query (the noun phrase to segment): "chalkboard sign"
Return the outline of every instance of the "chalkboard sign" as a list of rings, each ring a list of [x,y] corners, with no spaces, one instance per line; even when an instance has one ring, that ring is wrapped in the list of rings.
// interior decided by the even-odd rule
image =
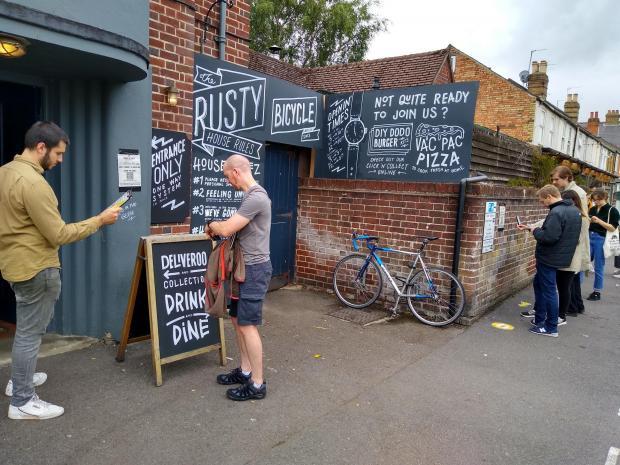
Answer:
[[[265,145],[267,141],[312,148],[318,148],[320,144],[320,135],[323,124],[322,95],[291,83],[226,62],[197,53],[195,57],[193,102],[194,118],[192,141],[193,150],[191,193],[191,233],[196,234],[203,233],[205,222],[212,219],[226,219],[234,214],[241,201],[241,193],[236,193],[228,184],[222,173],[222,163],[229,155],[236,153],[246,156],[251,163],[254,178],[262,185],[264,176]]]
[[[437,182],[456,182],[468,176],[471,157],[471,145],[474,115],[478,86],[476,82],[461,83],[330,95],[327,99],[323,144],[316,160],[315,176],[320,177],[348,179],[370,179]]]
[[[182,133],[153,128],[152,133],[152,147],[151,168],[152,172],[151,195],[151,224],[182,223],[189,214],[189,191],[190,185],[189,181],[190,169],[191,145],[187,137]]]
[[[193,154],[192,165],[191,203],[191,221],[190,230],[192,234],[204,234],[206,223],[211,220],[218,220],[227,219],[235,213],[241,201],[243,192],[235,190],[227,181],[223,174],[223,163],[231,154],[218,151],[212,155],[196,149]],[[262,185],[264,177],[264,160],[249,159],[254,178]]]
[[[161,365],[214,350],[219,349],[221,365],[226,363],[223,323],[223,319],[215,319],[206,314],[204,304],[206,296],[204,277],[208,257],[212,249],[212,242],[199,236],[182,234],[178,235],[155,235],[141,238],[139,245],[126,314],[116,358],[119,362],[124,360],[127,344],[151,338],[152,343],[153,363],[156,385],[162,385],[162,374]]]

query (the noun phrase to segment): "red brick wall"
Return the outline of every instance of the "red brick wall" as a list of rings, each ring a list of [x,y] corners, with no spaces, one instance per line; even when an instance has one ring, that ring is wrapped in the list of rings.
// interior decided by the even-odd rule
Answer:
[[[183,132],[191,139],[192,127],[192,100],[194,53],[203,53],[214,57],[218,57],[218,46],[214,39],[219,33],[219,5],[214,6],[210,14],[211,26],[207,28],[206,40],[201,43],[204,33],[204,19],[212,0],[150,0],[149,41],[152,78],[152,115],[154,128]],[[227,27],[226,60],[246,67],[249,59],[249,48],[247,39],[249,35],[249,0],[236,0],[233,8],[227,8]],[[153,234],[168,233],[189,233],[189,218],[182,224],[150,227]],[[165,88],[174,83],[179,91],[179,98],[176,107],[166,103]]]
[[[470,81],[480,81],[480,86],[475,115],[475,123],[493,130],[499,126],[501,132],[526,142],[532,142],[534,131],[535,103],[536,98],[517,86],[466,55],[457,52],[454,78],[455,82]]]
[[[461,243],[462,247],[459,276],[467,291],[468,308],[466,316],[462,322],[466,323],[478,317],[518,290],[529,284],[534,271],[534,252],[536,243],[530,233],[522,232],[516,229],[516,218],[517,214],[526,224],[535,222],[547,215],[547,210],[538,203],[534,189],[505,187],[492,184],[475,184],[470,186],[466,204],[464,230]],[[482,254],[482,238],[483,234],[485,205],[487,201],[496,201],[506,207],[504,231],[497,230],[499,218],[499,207],[497,212],[494,246],[494,251]]]
[[[304,178],[299,191],[298,224],[296,255],[296,278],[298,282],[317,288],[331,289],[331,275],[338,260],[352,251],[350,238],[352,230],[379,236],[382,244],[404,249],[415,250],[420,244],[413,236],[440,236],[439,240],[433,242],[427,247],[426,262],[451,271],[457,207],[458,184],[406,183],[383,181],[359,181],[315,179]],[[459,273],[465,288],[468,303],[462,323],[468,323],[529,282],[533,269],[533,239],[516,230],[516,215],[520,215],[525,221],[537,219],[545,212],[536,204],[534,190],[498,187],[490,185],[470,185],[466,204]],[[496,231],[495,251],[481,255],[485,201],[499,201],[506,206],[506,229],[502,232]],[[385,254],[386,262],[391,272],[402,275],[409,271],[401,256]]]

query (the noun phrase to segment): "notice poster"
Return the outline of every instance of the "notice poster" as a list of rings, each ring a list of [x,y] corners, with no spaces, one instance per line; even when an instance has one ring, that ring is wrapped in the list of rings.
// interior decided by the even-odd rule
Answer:
[[[486,202],[485,207],[485,217],[483,233],[482,253],[486,253],[491,252],[494,248],[495,229],[497,210],[497,202],[494,201],[490,202]]]

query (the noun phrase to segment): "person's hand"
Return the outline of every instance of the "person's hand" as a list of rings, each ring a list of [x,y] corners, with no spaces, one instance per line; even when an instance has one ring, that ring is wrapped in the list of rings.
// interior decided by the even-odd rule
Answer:
[[[98,216],[102,225],[108,225],[113,224],[117,221],[119,213],[121,212],[122,208],[117,206],[111,206],[99,214]]]
[[[522,230],[520,231],[529,230],[527,231],[531,230],[531,226],[529,225],[521,224],[517,224],[517,229]]]
[[[597,224],[601,222],[601,220],[596,216],[592,216],[590,219],[590,220],[592,223],[596,223]]]

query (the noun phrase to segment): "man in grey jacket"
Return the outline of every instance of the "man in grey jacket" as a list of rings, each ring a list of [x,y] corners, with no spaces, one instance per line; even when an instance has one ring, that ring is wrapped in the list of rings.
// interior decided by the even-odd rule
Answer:
[[[541,227],[535,227],[531,225],[517,225],[518,229],[531,231],[537,242],[535,255],[536,259],[536,274],[533,282],[536,301],[536,314],[530,332],[535,334],[558,337],[557,327],[559,306],[556,284],[556,277],[557,269],[569,266],[573,257],[578,242],[581,229],[581,219],[579,211],[570,200],[563,200],[558,189],[552,185],[546,185],[537,192],[539,202],[549,208],[549,212]]]

